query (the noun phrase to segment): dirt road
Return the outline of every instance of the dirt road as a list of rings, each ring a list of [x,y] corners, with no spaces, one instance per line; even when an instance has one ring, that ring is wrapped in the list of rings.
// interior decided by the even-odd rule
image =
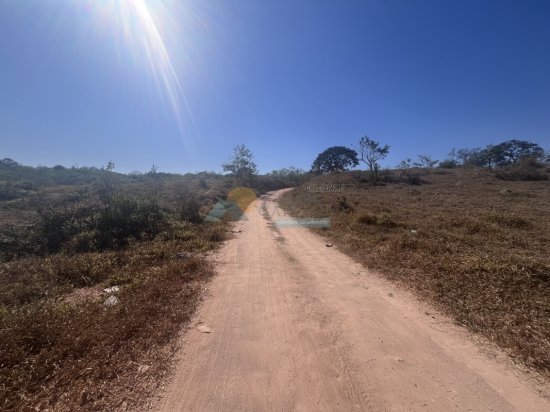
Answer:
[[[368,271],[304,228],[276,228],[272,222],[283,217],[275,202],[281,191],[257,201],[247,214],[248,221],[238,223],[235,228],[241,230],[216,255],[219,274],[210,285],[208,294],[191,328],[185,335],[175,373],[161,397],[156,409],[166,411],[293,411],[344,411],[348,410],[397,411],[548,411],[550,405],[506,364],[487,356],[493,352],[471,342],[466,333],[408,294]],[[211,329],[211,333],[201,333],[196,327],[202,323]]]

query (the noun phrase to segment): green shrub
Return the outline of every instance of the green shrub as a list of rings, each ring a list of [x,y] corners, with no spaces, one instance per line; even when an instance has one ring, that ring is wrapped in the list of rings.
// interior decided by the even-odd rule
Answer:
[[[65,243],[75,235],[80,232],[85,231],[90,223],[90,219],[86,219],[92,215],[93,211],[89,209],[80,208],[71,210],[67,209],[61,211],[57,210],[53,210],[41,211],[40,220],[35,229],[35,240],[42,252],[47,253],[55,253],[60,251]]]
[[[95,244],[97,249],[101,250],[109,248],[117,248],[125,246],[131,238],[136,239],[151,239],[162,230],[166,223],[166,218],[159,205],[154,201],[143,201],[122,197],[116,197],[105,207],[99,210],[96,217],[95,230]]]
[[[165,227],[166,217],[157,202],[140,200],[119,196],[110,199],[109,203],[100,208],[81,208],[61,211],[51,210],[41,213],[41,218],[35,231],[36,241],[43,253],[56,253],[65,247],[70,252],[83,252],[123,247],[127,245],[130,239],[151,239]]]
[[[32,234],[32,232],[29,228],[12,225],[4,228],[0,234],[0,261],[7,261],[38,252],[39,247],[36,244],[35,239]]]

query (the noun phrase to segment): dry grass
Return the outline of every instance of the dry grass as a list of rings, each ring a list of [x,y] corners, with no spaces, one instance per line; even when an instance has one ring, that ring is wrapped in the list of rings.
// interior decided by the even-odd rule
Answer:
[[[175,337],[193,313],[205,282],[213,275],[213,270],[201,254],[213,248],[225,235],[225,226],[211,224],[200,226],[185,224],[175,230],[163,234],[154,241],[142,242],[122,251],[73,255],[55,255],[45,259],[33,258],[3,264],[0,268],[0,380],[0,410],[53,410],[109,410],[133,408],[145,401],[158,380],[165,371],[175,344]],[[117,295],[118,304],[108,307],[103,304],[108,295],[99,291],[113,284],[122,286]],[[74,293],[92,287],[96,293]],[[187,254],[184,260],[176,255],[181,252]]]
[[[226,238],[226,223],[199,223],[219,200],[225,200],[235,184],[232,178],[211,173],[179,175],[158,173],[138,176],[130,176],[89,168],[36,168],[17,166],[0,168],[0,280],[0,410],[113,410],[136,409],[144,403],[165,374],[177,341],[175,337],[190,318],[199,300],[205,283],[214,274],[204,255]],[[262,176],[254,181],[254,190],[259,191],[288,186],[288,177]],[[108,296],[102,289],[115,285],[121,289],[114,293],[119,302],[113,306],[103,305]]]
[[[281,206],[297,217],[332,217],[332,228],[320,232],[329,237],[345,252],[388,277],[412,288],[420,295],[431,300],[460,323],[492,340],[523,362],[550,376],[550,259],[548,252],[550,241],[550,185],[548,181],[530,182],[507,182],[497,179],[487,171],[465,170],[435,170],[418,176],[425,184],[414,186],[399,182],[396,175],[386,176],[392,182],[378,187],[369,185],[363,173],[351,173],[318,177],[308,184],[345,184],[344,193],[311,193],[304,184],[281,199]]]

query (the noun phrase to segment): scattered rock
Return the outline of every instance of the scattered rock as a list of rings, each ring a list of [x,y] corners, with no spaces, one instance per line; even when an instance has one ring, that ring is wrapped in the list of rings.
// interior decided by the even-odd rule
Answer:
[[[512,190],[508,189],[504,189],[499,191],[499,193],[502,195],[511,195],[513,193]]]
[[[202,324],[197,326],[197,330],[203,333],[211,333],[211,330],[207,325],[203,324]]]
[[[190,256],[188,254],[184,252],[179,252],[181,253],[177,253],[177,255],[176,255],[178,259],[186,259]]]
[[[106,306],[113,306],[117,304],[118,304],[119,300],[116,296],[112,295],[105,300],[103,304]]]
[[[114,286],[110,287],[103,289],[103,293],[104,292],[109,294],[117,292],[121,289],[120,288],[119,286]]]
[[[331,247],[334,245],[331,243],[326,243],[325,246],[327,247]]]
[[[401,362],[403,363],[406,361],[402,358],[400,357],[396,357],[393,359],[397,362]]]
[[[418,233],[417,230],[411,230],[410,233],[413,234],[417,234]]]

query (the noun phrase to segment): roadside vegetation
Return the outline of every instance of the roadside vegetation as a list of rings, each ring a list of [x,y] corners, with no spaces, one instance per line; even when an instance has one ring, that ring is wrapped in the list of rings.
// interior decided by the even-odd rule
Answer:
[[[550,262],[548,251],[550,240],[550,167],[545,163],[544,153],[534,146],[513,141],[481,150],[462,151],[436,169],[436,162],[425,154],[416,162],[406,159],[395,170],[380,170],[374,179],[375,165],[368,171],[333,172],[319,175],[282,197],[280,205],[295,217],[331,218],[331,229],[315,229],[349,255],[392,280],[397,281],[431,301],[461,324],[495,342],[519,362],[525,363],[550,377]],[[311,187],[336,187],[339,191],[310,190]],[[493,160],[476,163],[474,159],[491,154]]]
[[[231,191],[241,183],[252,187],[247,193],[259,193],[290,185],[302,178],[303,172],[293,168],[273,172],[267,175],[247,174],[239,166],[226,175],[205,172],[183,175],[160,173],[154,165],[149,173],[115,174],[112,161],[104,168],[27,167],[5,158],[0,166],[0,410],[131,410],[143,405],[166,373],[177,343],[175,338],[193,314],[206,283],[215,272],[205,257],[227,237],[226,217],[207,222],[203,220],[216,204],[227,199]]]

